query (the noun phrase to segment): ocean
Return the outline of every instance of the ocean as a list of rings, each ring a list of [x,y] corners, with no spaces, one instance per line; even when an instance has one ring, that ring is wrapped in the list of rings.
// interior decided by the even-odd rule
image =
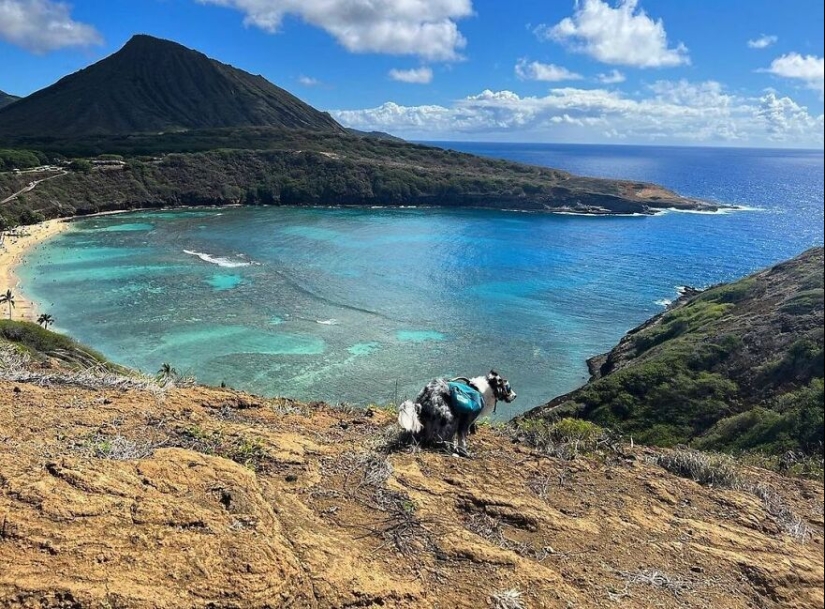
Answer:
[[[498,410],[497,419],[506,419],[581,385],[588,377],[585,359],[608,350],[630,329],[661,310],[684,285],[702,287],[737,278],[823,243],[823,151],[657,147],[441,143],[441,147],[563,169],[585,175],[657,182],[685,195],[744,207],[742,211],[714,214],[668,212],[652,217],[598,217],[482,210],[406,209],[236,208],[140,212],[83,219],[71,230],[31,251],[19,272],[27,294],[56,319],[55,326],[117,362],[153,374],[164,362],[206,384],[221,384],[266,395],[357,404],[384,404],[414,396],[426,381],[437,376],[474,376],[495,368],[512,383],[520,398]]]

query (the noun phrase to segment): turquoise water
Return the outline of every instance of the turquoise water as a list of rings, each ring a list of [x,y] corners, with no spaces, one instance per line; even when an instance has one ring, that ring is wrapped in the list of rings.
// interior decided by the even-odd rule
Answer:
[[[154,374],[164,361],[208,384],[226,384],[265,394],[354,403],[385,402],[413,396],[427,379],[442,375],[477,375],[494,367],[513,382],[520,398],[498,414],[504,419],[578,386],[588,378],[585,359],[608,349],[628,330],[660,310],[681,285],[704,286],[740,276],[823,243],[823,158],[821,152],[470,144],[448,144],[452,148],[569,169],[580,173],[656,181],[689,195],[746,205],[755,209],[722,215],[668,213],[655,217],[589,217],[476,210],[244,208],[122,214],[78,220],[73,230],[33,250],[21,272],[25,291],[58,320],[55,326],[122,363]]]

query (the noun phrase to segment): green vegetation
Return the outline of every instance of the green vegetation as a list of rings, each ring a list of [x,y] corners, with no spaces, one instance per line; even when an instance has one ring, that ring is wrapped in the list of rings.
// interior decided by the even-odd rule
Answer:
[[[77,159],[72,161],[69,165],[69,170],[74,172],[83,173],[91,173],[92,165],[90,161],[83,159]]]
[[[11,320],[12,314],[12,308],[15,307],[15,298],[13,292],[8,288],[5,294],[0,295],[0,304],[6,303],[8,307],[8,314],[9,320]]]
[[[49,163],[47,155],[42,152],[34,150],[18,149],[0,149],[0,171],[18,169],[25,169],[35,167]]]
[[[180,376],[176,368],[175,368],[170,364],[165,362],[161,364],[161,366],[156,374],[155,378],[161,387],[169,384],[173,384]]]
[[[518,440],[524,442],[540,452],[562,459],[571,460],[582,454],[592,453],[603,447],[612,447],[618,442],[618,438],[605,429],[585,420],[570,418],[563,418],[553,421],[548,421],[540,419],[521,419],[516,422],[514,434]]]
[[[37,322],[39,326],[40,324],[44,329],[48,329],[48,326],[54,323],[54,319],[52,315],[48,314],[42,314],[38,316]]]
[[[716,286],[686,300],[627,335],[606,358],[595,380],[528,416],[577,416],[628,435],[638,442],[662,446],[688,444],[706,450],[775,455],[790,453],[820,457],[823,453],[823,300],[822,285],[823,248],[814,248],[793,260],[733,283]]]
[[[204,133],[170,134],[170,140],[148,142],[164,149],[177,139],[183,149],[193,142],[213,148],[218,144],[243,146],[195,152],[125,154],[125,165],[112,168],[92,167],[76,160],[71,167],[76,170],[43,182],[25,195],[25,201],[15,200],[4,206],[3,214],[8,221],[25,223],[35,217],[69,216],[122,209],[234,204],[259,205],[407,205],[463,206],[544,210],[556,208],[646,213],[650,203],[633,199],[634,183],[576,177],[561,171],[469,155],[453,151],[395,141],[308,131],[257,128],[242,130],[214,130]],[[23,176],[0,171],[0,194],[16,192],[29,181]],[[131,147],[140,148],[141,137],[122,138]],[[662,205],[681,203],[676,195],[660,200]],[[258,144],[265,148],[257,150],[245,148]],[[76,157],[77,150],[63,152]]]
[[[262,468],[268,458],[268,454],[264,442],[257,438],[248,438],[235,433],[227,433],[222,429],[206,429],[195,425],[177,431],[178,440],[176,444],[182,447],[208,454],[227,458],[256,471]]]
[[[50,331],[36,324],[22,321],[0,320],[0,343],[10,343],[39,361],[55,358],[71,364],[75,364],[84,367],[97,367],[118,368],[108,363],[104,356],[90,349],[83,346],[75,340],[61,334]]]
[[[760,450],[769,454],[780,454],[797,450],[805,454],[822,453],[823,431],[823,405],[825,401],[822,378],[813,378],[809,385],[782,394],[770,403],[769,407],[758,406],[752,409],[720,420],[696,441],[697,448],[713,450],[727,449],[742,452]]]

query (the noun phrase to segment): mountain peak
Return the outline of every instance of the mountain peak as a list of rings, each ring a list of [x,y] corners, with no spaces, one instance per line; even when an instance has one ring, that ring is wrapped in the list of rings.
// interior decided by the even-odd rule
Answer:
[[[0,108],[8,105],[19,99],[18,97],[8,94],[1,90],[0,91]]]
[[[118,52],[137,50],[150,50],[160,52],[183,52],[196,54],[201,56],[205,56],[204,54],[171,40],[160,38],[147,34],[134,34]]]
[[[264,79],[215,60],[175,42],[137,33],[114,54],[55,83],[0,112],[0,137],[47,136],[67,138],[92,135],[106,135],[216,128],[261,126],[342,132],[343,128],[328,115],[313,108],[294,96]]]

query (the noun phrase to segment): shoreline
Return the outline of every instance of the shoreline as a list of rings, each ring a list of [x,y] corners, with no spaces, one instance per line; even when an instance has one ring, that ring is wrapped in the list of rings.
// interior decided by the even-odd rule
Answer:
[[[11,288],[15,298],[11,319],[35,322],[40,312],[35,301],[25,295],[24,287],[16,270],[21,264],[25,264],[27,253],[39,244],[68,230],[76,217],[50,219],[37,224],[19,227],[12,236],[4,231],[0,240],[0,294]],[[370,209],[472,209],[528,213],[547,213],[551,214],[601,218],[608,217],[655,217],[671,212],[702,213],[711,215],[750,210],[749,208],[738,206],[722,206],[716,210],[707,212],[677,208],[654,208],[650,214],[638,213],[620,213],[602,209],[598,213],[564,208],[550,209],[529,209],[476,207],[472,206],[453,208],[446,206],[415,205],[407,206],[385,206],[311,205],[309,206],[283,206],[287,207],[306,207],[328,209],[338,209],[352,207]],[[181,209],[191,209],[243,207],[240,203],[223,205],[190,206],[190,205],[155,208],[141,208],[105,211],[82,216],[84,218],[147,211],[156,211],[160,212]],[[3,310],[0,306],[0,318],[3,318]]]
[[[35,302],[26,296],[23,285],[15,269],[26,262],[26,254],[33,248],[43,242],[56,236],[69,229],[71,225],[70,220],[61,218],[48,220],[34,225],[28,225],[15,229],[14,234],[4,232],[0,246],[0,292],[4,294],[9,288],[14,295],[14,306],[12,310],[11,320],[36,322],[39,311]],[[7,310],[0,306],[0,318],[7,318],[8,314]]]

